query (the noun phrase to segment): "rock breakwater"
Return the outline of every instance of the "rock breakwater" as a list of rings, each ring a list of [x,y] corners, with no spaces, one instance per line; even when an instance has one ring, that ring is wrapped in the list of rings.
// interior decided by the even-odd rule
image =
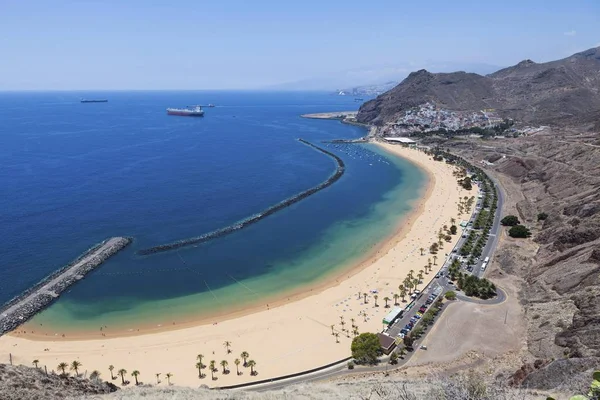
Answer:
[[[114,237],[104,241],[87,251],[71,263],[58,270],[10,301],[0,308],[0,336],[14,329],[46,307],[64,291],[102,263],[107,259],[118,252],[131,243],[132,239],[123,237]]]
[[[216,238],[221,237],[242,229],[302,200],[311,195],[331,185],[339,179],[345,173],[345,165],[342,159],[333,153],[309,142],[303,139],[297,139],[302,143],[330,157],[336,162],[337,166],[335,171],[329,178],[317,185],[300,193],[286,199],[274,205],[259,213],[246,218],[236,223],[199,236],[186,239],[167,244],[160,245],[138,251],[138,255],[146,255],[173,250],[188,246],[200,244]]]

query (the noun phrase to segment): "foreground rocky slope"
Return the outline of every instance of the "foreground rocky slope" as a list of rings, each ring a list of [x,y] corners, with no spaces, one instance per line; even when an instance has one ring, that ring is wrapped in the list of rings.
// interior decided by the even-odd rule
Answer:
[[[512,67],[507,68],[486,76],[470,73],[461,72],[433,74],[425,70],[414,72],[393,89],[364,104],[361,108],[357,117],[359,122],[379,125],[395,121],[399,113],[429,101],[447,109],[460,111],[488,109],[492,108],[497,110],[501,116],[511,118],[524,123],[547,124],[588,123],[593,124],[600,123],[600,47],[582,52],[561,60],[538,64],[530,60],[526,60]]]
[[[97,395],[102,394],[107,394],[119,390],[115,385],[108,383],[69,376],[61,376],[54,374],[46,374],[40,369],[21,366],[13,366],[4,364],[0,364],[0,400],[46,400],[61,399],[77,397],[82,395],[91,394]]]

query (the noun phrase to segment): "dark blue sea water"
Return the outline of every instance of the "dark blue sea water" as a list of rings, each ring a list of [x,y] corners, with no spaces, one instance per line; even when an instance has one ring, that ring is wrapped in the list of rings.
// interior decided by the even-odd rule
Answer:
[[[132,236],[136,241],[69,290],[55,304],[35,319],[57,325],[96,326],[109,320],[129,320],[139,317],[150,321],[161,313],[195,313],[207,308],[222,309],[319,279],[330,271],[360,257],[394,229],[390,213],[398,220],[418,195],[424,177],[414,166],[396,158],[392,159],[372,146],[320,144],[323,140],[363,137],[364,129],[331,121],[302,119],[299,114],[356,109],[359,105],[351,98],[315,93],[185,92],[106,92],[100,93],[52,92],[44,93],[0,93],[0,304],[64,265],[96,243],[111,236]],[[332,159],[295,140],[303,138],[341,155],[348,170],[336,184],[241,231],[195,247],[144,257],[134,255],[136,250],[198,235],[233,223],[326,180],[336,168]],[[215,103],[216,108],[207,108],[205,118],[167,117],[165,107]],[[109,103],[81,104],[78,98],[109,98]]]

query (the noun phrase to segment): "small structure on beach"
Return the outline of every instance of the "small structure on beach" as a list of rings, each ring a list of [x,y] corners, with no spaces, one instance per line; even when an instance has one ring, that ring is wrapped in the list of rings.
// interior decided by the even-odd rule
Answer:
[[[394,338],[388,335],[382,334],[383,333],[378,333],[378,337],[380,345],[383,351],[386,355],[388,355],[393,351],[396,346],[396,342]]]
[[[398,318],[402,315],[403,311],[403,309],[399,307],[394,307],[383,319],[383,324],[387,325],[391,325]]]
[[[409,138],[405,137],[384,137],[383,139],[389,142],[401,144],[405,146],[410,147],[416,146],[417,142]]]

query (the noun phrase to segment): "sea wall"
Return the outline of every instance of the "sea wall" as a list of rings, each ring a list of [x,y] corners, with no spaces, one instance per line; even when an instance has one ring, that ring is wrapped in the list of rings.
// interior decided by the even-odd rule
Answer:
[[[69,264],[51,274],[18,296],[3,305],[0,309],[0,336],[14,329],[46,307],[64,291],[102,263],[107,259],[118,252],[131,243],[132,239],[123,237],[115,237],[106,240],[93,247]]]
[[[286,199],[276,204],[257,214],[253,215],[233,224],[199,236],[181,240],[176,242],[160,245],[138,251],[138,255],[146,255],[168,251],[188,246],[200,244],[216,238],[221,237],[242,229],[263,219],[274,213],[292,205],[321,190],[322,190],[336,182],[345,173],[345,165],[342,159],[336,155],[303,139],[297,139],[302,143],[334,159],[337,165],[335,172],[329,178],[318,185]]]

